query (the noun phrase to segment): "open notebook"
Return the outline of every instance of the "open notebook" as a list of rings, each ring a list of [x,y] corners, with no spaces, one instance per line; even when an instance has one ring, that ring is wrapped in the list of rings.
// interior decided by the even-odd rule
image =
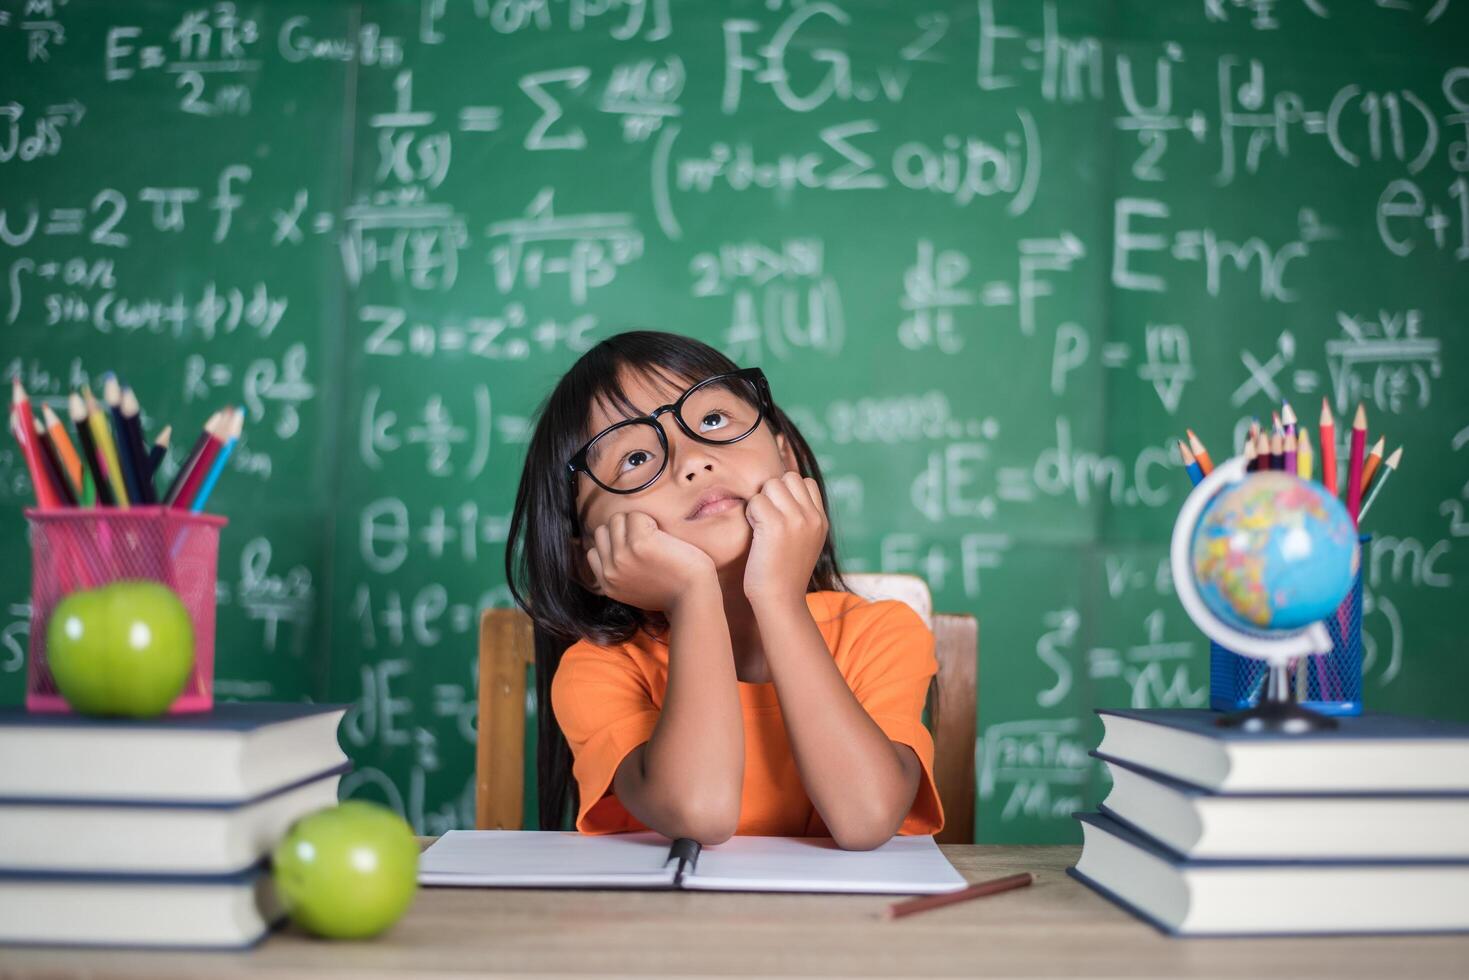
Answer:
[[[703,890],[914,894],[958,891],[967,883],[944,856],[932,836],[897,836],[870,851],[842,850],[828,837],[735,836],[720,844],[703,847],[687,837],[675,841],[651,831],[588,836],[575,831],[484,831],[448,831],[420,855],[420,884],[483,887],[696,889]]]

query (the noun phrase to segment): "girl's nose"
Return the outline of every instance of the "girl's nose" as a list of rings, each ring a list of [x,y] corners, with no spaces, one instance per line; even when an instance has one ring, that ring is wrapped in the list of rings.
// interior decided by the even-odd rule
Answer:
[[[674,432],[670,433],[670,466],[677,475],[687,481],[693,479],[701,471],[713,471],[715,459],[713,451],[716,447],[693,439],[673,425]]]

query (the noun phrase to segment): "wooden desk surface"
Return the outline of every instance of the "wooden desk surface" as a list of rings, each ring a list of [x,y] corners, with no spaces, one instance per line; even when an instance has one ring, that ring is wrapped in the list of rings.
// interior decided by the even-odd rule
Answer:
[[[978,881],[1029,869],[1037,878],[1030,887],[890,921],[876,918],[894,896],[626,891],[424,888],[405,918],[377,940],[355,943],[321,942],[288,927],[247,953],[154,953],[0,947],[0,977],[60,978],[66,976],[160,978],[300,977],[621,976],[684,975],[888,976],[1291,977],[1465,977],[1469,972],[1469,936],[1181,940],[1167,938],[1108,903],[1063,873],[1078,855],[1078,847],[941,845],[947,857],[969,881]]]

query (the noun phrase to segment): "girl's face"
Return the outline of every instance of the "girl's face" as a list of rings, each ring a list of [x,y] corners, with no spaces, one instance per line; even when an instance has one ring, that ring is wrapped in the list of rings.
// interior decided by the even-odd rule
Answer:
[[[590,540],[591,532],[619,512],[639,511],[650,515],[662,530],[707,552],[720,570],[740,561],[748,551],[752,531],[745,517],[745,504],[768,480],[799,468],[785,437],[772,434],[769,418],[762,420],[758,428],[739,442],[715,446],[690,438],[669,414],[658,417],[668,441],[668,459],[663,473],[652,485],[632,494],[615,494],[602,489],[584,473],[577,473],[576,507],[583,533]],[[620,374],[623,389],[640,414],[649,414],[656,406],[675,402],[684,391],[703,378],[681,379],[680,387],[626,368]],[[594,404],[585,435],[587,439],[625,417],[614,407],[599,402]],[[714,495],[725,499],[709,503]]]

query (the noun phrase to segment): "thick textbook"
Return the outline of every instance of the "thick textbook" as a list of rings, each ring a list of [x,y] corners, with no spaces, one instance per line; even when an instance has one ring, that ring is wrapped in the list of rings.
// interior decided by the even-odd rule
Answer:
[[[1469,792],[1407,793],[1293,793],[1279,792],[1219,793],[1094,752],[1107,764],[1113,784],[1099,809],[1180,854],[1192,857],[1260,859],[1399,858],[1469,858]]]
[[[673,840],[651,831],[588,836],[575,831],[448,831],[421,855],[418,880],[424,885],[486,887],[691,889],[696,890],[911,894],[958,891],[968,883],[947,860],[931,835],[897,836],[871,851],[843,850],[826,837],[735,836],[722,843],[702,847],[690,839]]]
[[[335,704],[222,702],[208,712],[160,716],[152,719],[96,718],[70,713],[33,713],[17,708],[0,708],[0,799],[117,800],[160,802],[243,802],[349,761],[339,745],[336,732],[347,706]]]
[[[0,872],[0,943],[52,945],[89,945],[219,949],[240,949],[257,943],[285,915],[267,867],[262,864],[232,875],[82,874],[56,872]]]
[[[122,800],[0,800],[0,871],[43,871],[225,874],[240,871],[261,862],[299,816],[337,804],[339,781],[350,765],[346,763],[242,803],[162,803]]]
[[[1084,828],[1082,857],[1067,873],[1165,932],[1183,935],[1230,935],[1469,931],[1469,860],[1413,861],[1260,861],[1188,859],[1171,852],[1153,840],[1104,815],[1087,812],[1077,815]]]
[[[1106,728],[1098,753],[1209,789],[1226,792],[1469,792],[1469,725],[1374,713],[1338,717],[1339,728],[1296,735],[1245,732],[1216,725],[1220,713],[1202,709],[1160,709],[1128,710],[1096,709]]]

